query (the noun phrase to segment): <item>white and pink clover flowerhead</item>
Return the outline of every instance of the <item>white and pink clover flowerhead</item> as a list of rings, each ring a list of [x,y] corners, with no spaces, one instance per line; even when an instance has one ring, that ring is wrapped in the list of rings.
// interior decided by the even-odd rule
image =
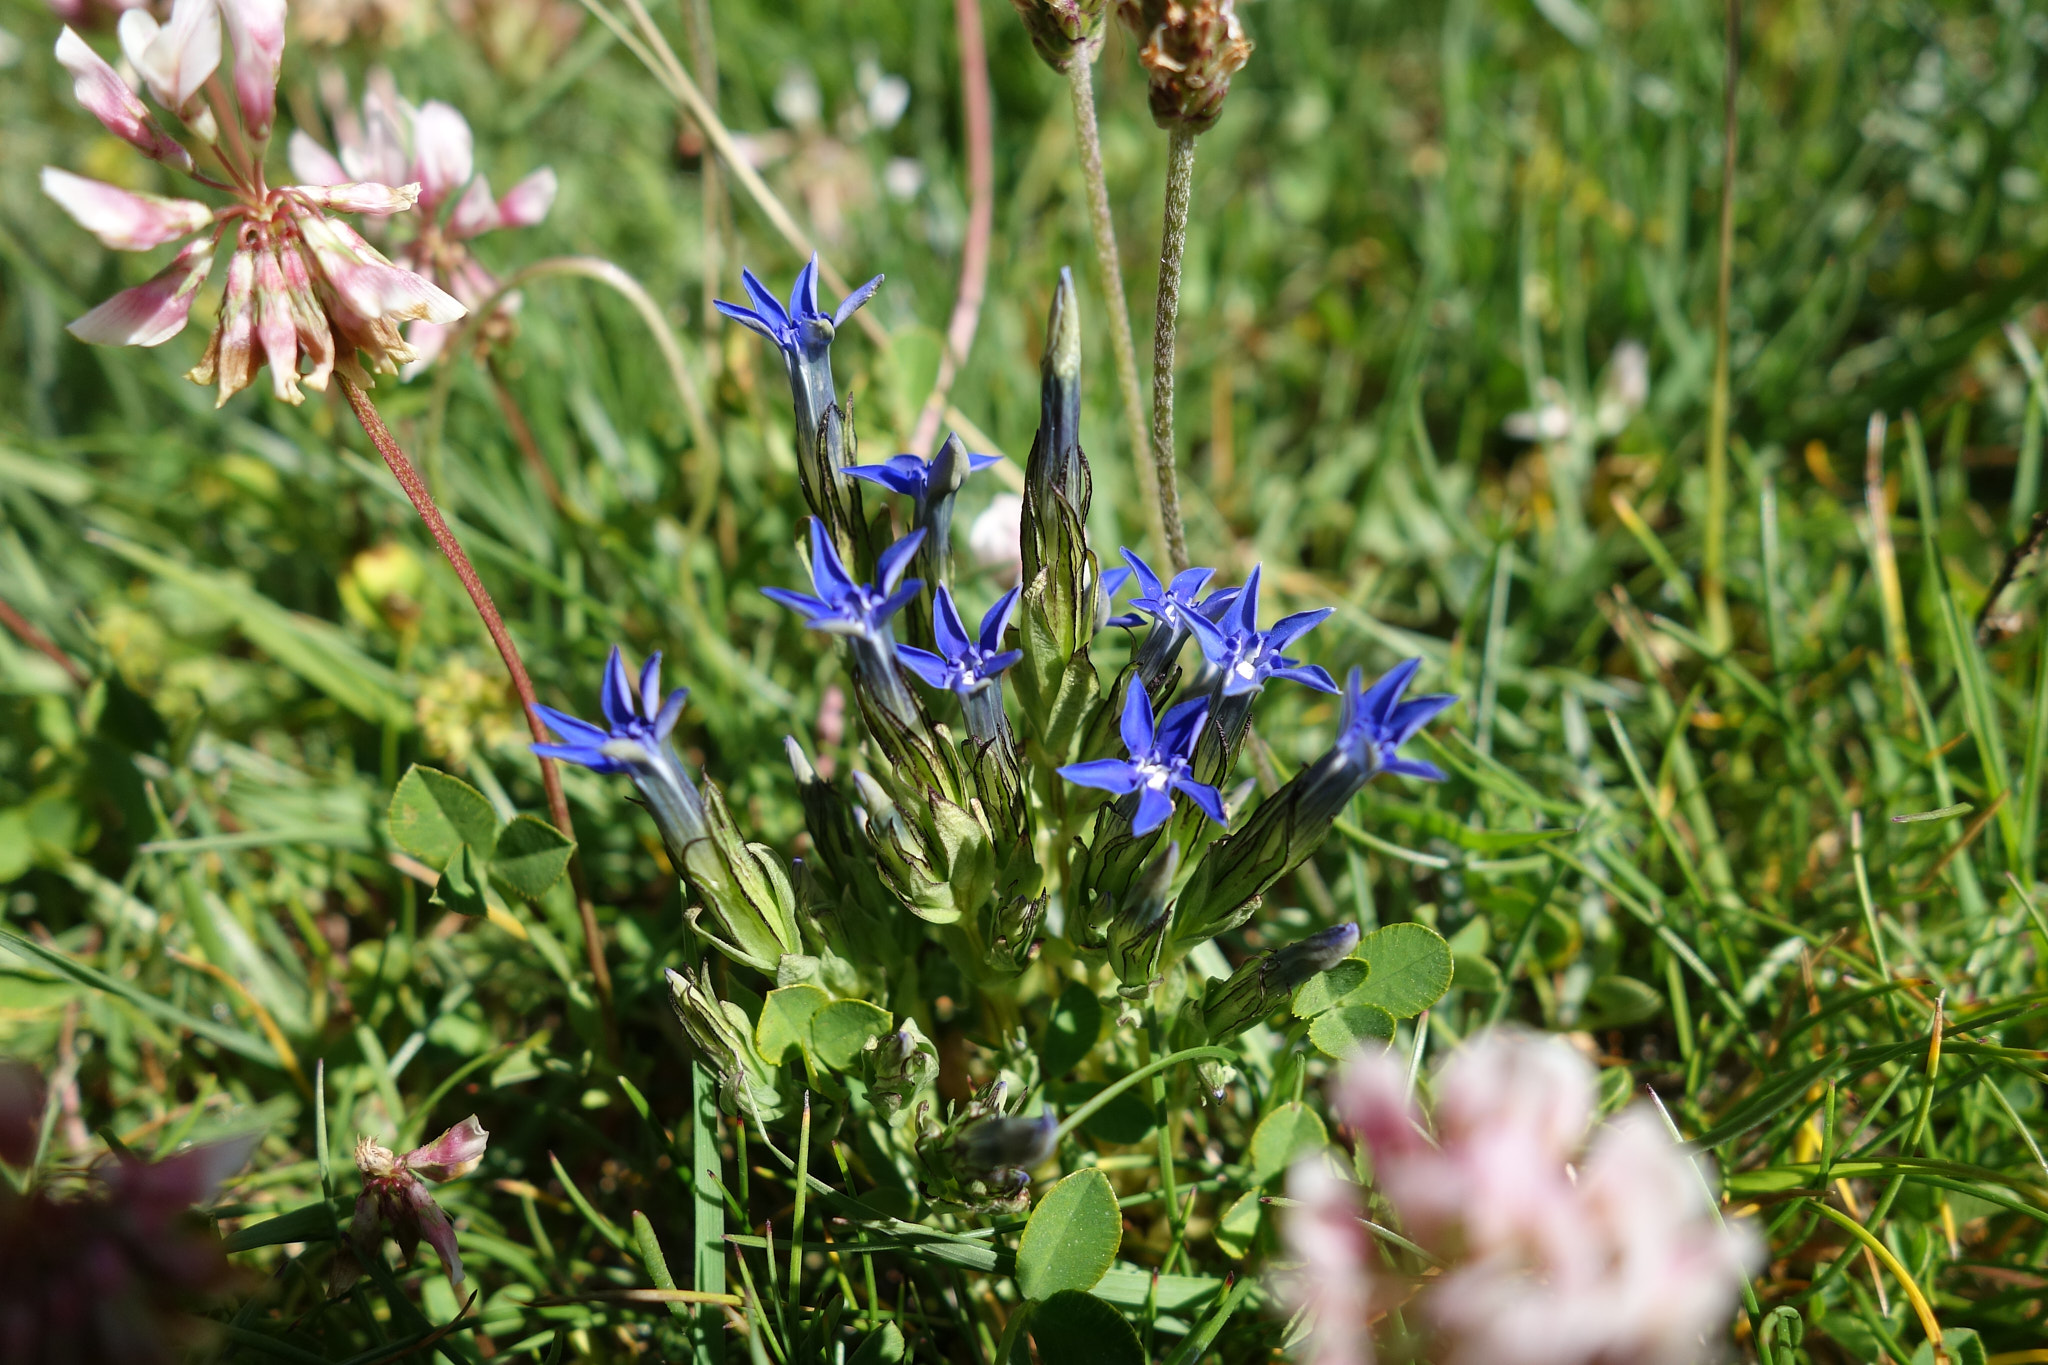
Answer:
[[[1404,1064],[1386,1053],[1356,1057],[1334,1087],[1333,1106],[1370,1158],[1373,1186],[1385,1200],[1399,1230],[1440,1263],[1441,1271],[1424,1279],[1406,1321],[1422,1335],[1425,1358],[1448,1365],[1685,1365],[1710,1356],[1759,1249],[1751,1232],[1714,1219],[1690,1159],[1648,1107],[1639,1105],[1596,1127],[1593,1067],[1563,1040],[1498,1029],[1477,1036],[1441,1071],[1430,1115],[1413,1101]],[[1356,1186],[1334,1176],[1320,1153],[1293,1171],[1285,1235],[1300,1264],[1283,1282],[1291,1301],[1312,1314],[1304,1359],[1319,1365],[1370,1365],[1373,1346],[1361,1323],[1375,1289],[1400,1299],[1401,1279],[1377,1280],[1357,1238],[1361,1201]]]
[[[366,181],[416,184],[419,189],[417,212],[406,220],[412,234],[393,247],[394,258],[405,268],[421,273],[472,310],[480,309],[498,292],[499,280],[478,262],[467,243],[476,237],[496,229],[533,226],[546,219],[559,186],[553,169],[544,167],[524,177],[501,197],[494,195],[487,177],[476,169],[473,133],[461,112],[439,100],[415,106],[399,98],[387,72],[375,71],[367,83],[359,112],[349,105],[338,75],[328,78],[327,89],[336,150],[331,152],[303,130],[293,132],[288,151],[295,176],[309,184],[346,184]],[[445,348],[454,328],[424,319],[410,324],[405,337],[418,356],[405,372],[407,377],[428,365]],[[520,301],[515,293],[500,299],[479,329],[479,344],[490,345],[510,338]]]
[[[485,1153],[489,1135],[473,1114],[429,1143],[398,1156],[369,1137],[359,1137],[354,1155],[363,1185],[349,1230],[345,1254],[336,1261],[333,1289],[338,1293],[354,1281],[360,1262],[376,1255],[386,1234],[394,1237],[409,1264],[422,1237],[433,1247],[451,1284],[459,1286],[465,1277],[452,1222],[432,1197],[426,1182],[443,1183],[474,1171]]]
[[[275,118],[275,90],[284,41],[284,0],[175,0],[166,23],[137,8],[123,14],[119,35],[124,54],[161,110],[175,120],[183,136],[173,134],[106,60],[68,26],[55,45],[58,60],[73,76],[75,97],[110,131],[143,153],[229,198],[223,205],[143,194],[46,166],[43,189],[110,249],[144,251],[190,237],[154,278],[110,298],[70,324],[81,341],[109,345],[158,346],[184,330],[196,295],[222,253],[227,259],[223,303],[204,357],[187,377],[216,387],[222,404],[270,365],[275,395],[295,404],[303,400],[300,384],[322,391],[335,371],[367,388],[371,371],[392,374],[417,356],[397,329],[407,320],[446,325],[462,317],[466,306],[417,272],[391,262],[334,214],[382,216],[408,211],[420,197],[420,185],[362,180],[270,188],[263,159]],[[188,143],[208,149],[225,179],[199,167]],[[232,53],[231,97],[215,77],[227,53]]]

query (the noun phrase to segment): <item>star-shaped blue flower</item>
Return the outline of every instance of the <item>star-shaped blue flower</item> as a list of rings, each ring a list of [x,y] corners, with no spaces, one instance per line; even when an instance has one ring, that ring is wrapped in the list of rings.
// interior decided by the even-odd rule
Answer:
[[[922,581],[902,578],[926,532],[915,530],[882,552],[877,563],[879,585],[858,584],[849,576],[820,519],[813,518],[810,524],[813,595],[770,586],[760,590],[771,599],[805,615],[808,628],[841,635],[876,638],[886,634],[888,619],[918,595]]]
[[[850,477],[865,480],[914,499],[919,506],[924,505],[938,462],[938,457],[928,461],[913,454],[900,454],[878,464],[849,466],[843,472]],[[968,454],[968,473],[981,470],[1001,462],[1001,456]]]
[[[1194,781],[1189,775],[1191,755],[1211,704],[1206,696],[1179,703],[1167,711],[1155,728],[1150,698],[1143,685],[1131,684],[1120,720],[1120,733],[1128,753],[1127,760],[1103,759],[1064,766],[1057,771],[1074,784],[1122,795],[1140,793],[1130,829],[1139,836],[1157,829],[1172,814],[1172,791],[1187,795],[1210,819],[1220,824],[1228,823],[1219,793],[1213,786]]]
[[[832,314],[825,313],[817,304],[818,261],[815,253],[798,274],[786,306],[749,270],[742,269],[742,282],[753,304],[752,309],[721,300],[713,304],[723,315],[746,326],[775,343],[786,354],[813,358],[825,352],[839,327],[873,297],[884,277],[876,276],[850,293]]]
[[[708,834],[700,793],[669,740],[689,693],[682,687],[663,696],[660,686],[661,653],[652,654],[634,680],[617,645],[612,648],[599,695],[608,730],[541,704],[536,708],[563,742],[532,744],[535,754],[590,768],[599,773],[628,775],[640,793],[672,857],[680,862],[690,845]]]
[[[1392,669],[1366,690],[1362,686],[1362,670],[1352,668],[1344,690],[1340,726],[1333,746],[1369,773],[1387,771],[1430,781],[1445,781],[1443,770],[1426,761],[1401,758],[1398,749],[1458,698],[1450,694],[1422,695],[1404,702],[1399,700],[1420,666],[1420,659],[1409,659]]]
[[[1283,618],[1266,631],[1257,629],[1257,603],[1261,569],[1255,567],[1239,595],[1217,621],[1199,611],[1182,614],[1209,663],[1220,671],[1222,696],[1231,697],[1258,691],[1269,677],[1285,678],[1323,692],[1336,693],[1335,682],[1321,666],[1301,664],[1280,651],[1334,613],[1328,608],[1298,613]]]
[[[1126,578],[1135,577],[1140,592],[1130,602],[1133,611],[1108,620],[1107,625],[1128,627],[1140,625],[1147,616],[1169,630],[1186,630],[1185,614],[1218,613],[1237,597],[1237,589],[1223,589],[1205,598],[1200,597],[1202,589],[1215,574],[1215,569],[1198,567],[1181,571],[1168,583],[1163,583],[1146,562],[1127,547],[1120,552],[1129,567],[1123,571]],[[1120,571],[1110,570],[1103,575],[1106,587],[1112,575]],[[1119,579],[1116,586],[1121,588],[1123,580]]]
[[[1016,610],[1022,589],[1013,588],[999,599],[982,618],[978,638],[968,636],[948,588],[942,586],[937,589],[933,618],[936,652],[899,644],[896,656],[906,668],[934,688],[948,689],[964,697],[988,687],[996,677],[1023,658],[1020,650],[1001,650],[1002,638]]]
[[[535,706],[550,727],[564,742],[531,745],[534,753],[608,774],[633,773],[636,763],[645,762],[633,752],[632,745],[651,758],[663,751],[686,702],[688,688],[679,688],[663,696],[660,689],[661,653],[650,655],[635,685],[618,646],[612,647],[599,697],[608,730],[543,704]]]

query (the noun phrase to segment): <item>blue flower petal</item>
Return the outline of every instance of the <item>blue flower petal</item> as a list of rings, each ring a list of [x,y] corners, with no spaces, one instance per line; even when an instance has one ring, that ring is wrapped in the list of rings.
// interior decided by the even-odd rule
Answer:
[[[1180,703],[1169,709],[1161,719],[1155,743],[1158,752],[1165,756],[1185,756],[1191,753],[1203,722],[1207,719],[1210,703],[1208,696],[1199,696]]]
[[[960,659],[973,645],[973,641],[967,634],[949,590],[941,584],[936,593],[933,617],[934,638],[940,655],[949,660]]]
[[[601,710],[609,724],[616,730],[637,718],[631,680],[619,647],[614,645],[609,655],[602,682],[600,696]]]
[[[843,326],[847,320],[873,297],[885,279],[884,275],[879,274],[857,288],[844,299],[836,310],[832,318],[835,328]]]
[[[1124,761],[1112,759],[1102,759],[1063,766],[1058,769],[1059,775],[1075,785],[1107,791],[1117,795],[1126,794],[1138,788],[1140,779],[1132,765]]]
[[[1145,835],[1156,829],[1171,816],[1173,809],[1172,798],[1168,793],[1152,786],[1146,786],[1140,794],[1135,814],[1131,824],[1131,832],[1135,835]]]
[[[1152,749],[1154,741],[1154,722],[1149,694],[1141,681],[1134,678],[1129,685],[1127,697],[1120,719],[1120,734],[1128,753],[1134,758],[1147,753]]]
[[[1000,649],[1003,635],[1008,629],[1021,597],[1021,587],[1013,587],[993,604],[980,623],[979,644],[983,651],[992,653]]]
[[[951,673],[951,665],[947,659],[937,654],[912,646],[898,644],[895,651],[898,661],[912,673],[930,686],[936,688],[946,687]]]
[[[1215,787],[1185,778],[1177,778],[1170,783],[1174,789],[1188,796],[1208,818],[1220,825],[1228,826],[1228,820],[1220,794]]]
[[[877,564],[880,585],[886,591],[894,588],[927,535],[924,528],[918,528],[896,542],[880,555]]]

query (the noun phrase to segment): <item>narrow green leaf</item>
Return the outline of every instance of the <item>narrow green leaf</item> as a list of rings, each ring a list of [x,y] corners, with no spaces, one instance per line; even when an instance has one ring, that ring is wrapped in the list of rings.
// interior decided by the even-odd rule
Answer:
[[[183,1011],[122,981],[78,962],[58,949],[43,946],[8,929],[0,928],[0,941],[20,955],[42,963],[70,979],[123,1000],[160,1021],[206,1039],[238,1055],[270,1067],[281,1066],[278,1057],[268,1045],[240,1031]]]

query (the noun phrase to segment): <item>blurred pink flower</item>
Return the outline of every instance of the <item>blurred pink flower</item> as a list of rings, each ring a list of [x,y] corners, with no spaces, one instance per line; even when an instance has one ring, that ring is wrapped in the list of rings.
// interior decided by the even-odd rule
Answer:
[[[473,1114],[432,1141],[399,1157],[366,1136],[358,1139],[354,1157],[365,1186],[356,1206],[343,1255],[337,1259],[331,1289],[338,1294],[359,1274],[358,1261],[376,1255],[387,1232],[398,1241],[402,1255],[410,1262],[422,1237],[432,1245],[452,1285],[461,1285],[465,1277],[452,1223],[434,1200],[425,1182],[441,1183],[468,1174],[483,1159],[489,1136]]]
[[[248,385],[267,362],[278,398],[301,402],[300,382],[322,391],[335,370],[367,388],[372,382],[358,355],[376,372],[393,373],[416,357],[397,329],[408,320],[444,325],[463,316],[464,305],[413,270],[395,265],[331,212],[381,216],[408,211],[421,193],[418,184],[328,182],[274,189],[265,180],[263,160],[275,113],[275,89],[284,40],[284,0],[175,0],[165,24],[140,8],[123,13],[119,35],[123,53],[159,106],[178,120],[186,136],[210,147],[229,180],[198,169],[187,144],[171,134],[105,59],[67,26],[56,45],[57,58],[73,76],[75,96],[110,131],[146,154],[231,197],[225,206],[142,194],[46,166],[43,190],[111,249],[143,252],[196,233],[158,275],[103,302],[70,325],[73,335],[95,344],[156,346],[179,334],[221,247],[229,252],[222,307],[204,357],[187,378],[218,387],[218,404]],[[231,102],[210,79],[223,60],[222,25],[233,60]]]
[[[248,1135],[185,1150],[151,1163],[126,1157],[94,1170],[82,1181],[70,1172],[33,1179],[25,1191],[0,1180],[0,1360],[11,1362],[120,1361],[130,1365],[169,1365],[206,1327],[187,1311],[229,1286],[233,1275],[218,1237],[194,1209],[211,1201],[223,1180],[245,1164],[258,1139]],[[29,1068],[10,1065],[0,1075],[0,1155],[19,1167],[33,1157],[40,1079]]]
[[[1288,1255],[1302,1264],[1285,1280],[1286,1295],[1295,1308],[1308,1314],[1308,1336],[1299,1358],[1306,1365],[1369,1365],[1374,1356],[1368,1328],[1371,1292],[1367,1243],[1355,1187],[1333,1172],[1328,1156],[1321,1152],[1298,1162],[1287,1174],[1287,1196],[1295,1202],[1282,1227]]]
[[[362,181],[411,182],[419,187],[418,213],[407,220],[414,234],[393,249],[398,264],[426,276],[471,310],[479,309],[497,292],[499,281],[477,261],[466,243],[495,229],[531,226],[545,220],[558,189],[552,168],[537,169],[496,198],[486,177],[475,170],[473,133],[463,115],[447,103],[432,100],[416,108],[398,97],[387,71],[371,72],[359,114],[350,108],[338,74],[325,81],[338,156],[302,130],[293,132],[288,151],[295,175],[309,184],[343,184]],[[403,376],[415,375],[441,353],[454,332],[450,324],[423,318],[407,328],[407,341],[418,354]],[[499,300],[479,330],[479,344],[497,343],[510,336],[520,299],[514,293]]]
[[[1758,1247],[1748,1230],[1724,1228],[1712,1218],[1690,1159],[1647,1108],[1634,1107],[1585,1138],[1595,1114],[1595,1076],[1589,1063],[1563,1041],[1498,1029],[1476,1037],[1444,1067],[1435,1087],[1433,1140],[1409,1097],[1405,1066],[1386,1053],[1355,1058],[1335,1086],[1334,1108],[1370,1156],[1375,1186],[1391,1207],[1402,1231],[1447,1267],[1422,1288],[1414,1318],[1429,1339],[1428,1358],[1446,1365],[1683,1365],[1711,1353],[1710,1341],[1727,1323],[1743,1275],[1756,1263]],[[1351,1324],[1369,1293],[1363,1255],[1346,1256],[1331,1220],[1357,1220],[1357,1198],[1318,1155],[1297,1172],[1307,1192],[1288,1218],[1288,1237],[1303,1261],[1293,1298],[1319,1315],[1309,1358],[1317,1365],[1364,1365],[1370,1345]]]
[[[150,0],[48,0],[49,10],[65,24],[75,27],[91,26],[108,17],[117,19],[126,10],[148,7]]]

